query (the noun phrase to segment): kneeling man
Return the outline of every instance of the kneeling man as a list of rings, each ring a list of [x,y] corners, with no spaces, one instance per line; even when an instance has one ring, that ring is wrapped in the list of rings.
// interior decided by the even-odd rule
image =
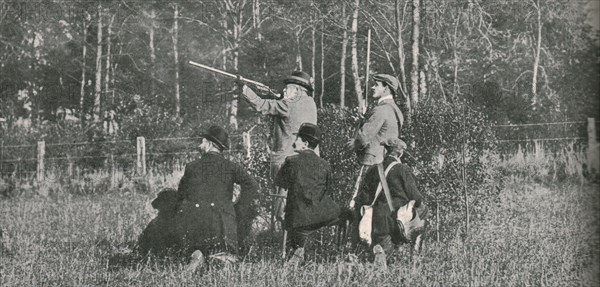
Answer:
[[[235,260],[238,249],[237,224],[237,216],[244,216],[244,207],[249,207],[253,194],[257,192],[257,183],[241,166],[225,158],[221,153],[228,148],[228,135],[225,130],[217,126],[211,126],[206,132],[201,135],[202,139],[200,146],[201,157],[186,165],[185,171],[178,188],[178,203],[179,209],[177,224],[178,233],[182,237],[185,250],[188,255],[193,252],[192,260],[187,270],[194,270],[203,263],[205,256],[213,255],[219,252],[225,258]],[[234,183],[241,186],[240,198],[234,208],[233,197]]]
[[[275,182],[277,186],[289,190],[285,210],[284,229],[290,233],[290,245],[294,250],[294,255],[290,261],[296,264],[304,261],[304,249],[310,235],[319,228],[337,223],[340,216],[341,210],[331,197],[332,190],[331,185],[332,178],[331,169],[328,163],[317,155],[314,150],[318,145],[321,139],[321,131],[317,125],[310,123],[303,123],[296,134],[296,138],[293,145],[296,154],[287,157],[276,177]]]

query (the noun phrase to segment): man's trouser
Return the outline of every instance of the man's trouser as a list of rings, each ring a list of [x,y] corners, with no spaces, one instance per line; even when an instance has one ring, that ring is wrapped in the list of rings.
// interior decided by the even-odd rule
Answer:
[[[323,227],[332,226],[340,223],[340,218],[336,218],[326,222],[293,228],[289,228],[290,235],[289,236],[289,244],[290,248],[295,249],[300,247],[305,248],[310,239],[310,235],[319,229]]]

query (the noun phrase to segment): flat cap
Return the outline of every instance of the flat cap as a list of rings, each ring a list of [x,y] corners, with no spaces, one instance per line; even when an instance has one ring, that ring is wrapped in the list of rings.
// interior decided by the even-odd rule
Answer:
[[[386,84],[391,88],[395,94],[399,86],[399,82],[397,78],[393,76],[386,74],[377,74],[373,76],[374,81],[378,81],[382,82]]]

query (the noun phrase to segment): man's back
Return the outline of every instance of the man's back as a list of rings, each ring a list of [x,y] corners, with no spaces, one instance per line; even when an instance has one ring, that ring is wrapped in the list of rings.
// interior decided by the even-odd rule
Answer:
[[[295,227],[304,226],[321,223],[338,217],[340,212],[339,207],[333,201],[330,196],[331,192],[331,173],[329,164],[324,160],[318,156],[311,150],[303,150],[294,155],[287,158],[276,179],[276,184],[281,187],[288,189],[288,203],[286,206],[286,220],[291,227]]]

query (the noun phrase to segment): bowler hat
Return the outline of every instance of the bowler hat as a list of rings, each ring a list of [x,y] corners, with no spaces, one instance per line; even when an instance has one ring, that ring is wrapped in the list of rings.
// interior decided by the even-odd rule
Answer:
[[[301,86],[305,88],[310,91],[313,91],[313,79],[310,75],[305,72],[301,71],[295,71],[291,73],[291,75],[287,77],[283,80],[284,84],[296,84]]]
[[[407,144],[403,141],[401,139],[395,138],[390,138],[381,142],[381,146],[382,144],[389,152],[393,151],[397,151],[404,150],[407,148]]]
[[[373,80],[382,82],[386,84],[392,89],[394,93],[396,92],[399,86],[399,82],[396,77],[386,74],[377,74],[373,76]]]
[[[228,143],[228,135],[226,131],[222,128],[218,126],[214,125],[208,128],[208,130],[200,135],[201,137],[205,138],[218,145],[221,149],[226,150],[229,148]]]
[[[294,133],[295,135],[308,137],[317,142],[321,142],[321,132],[320,128],[316,125],[311,123],[306,122],[301,125],[297,133]]]

